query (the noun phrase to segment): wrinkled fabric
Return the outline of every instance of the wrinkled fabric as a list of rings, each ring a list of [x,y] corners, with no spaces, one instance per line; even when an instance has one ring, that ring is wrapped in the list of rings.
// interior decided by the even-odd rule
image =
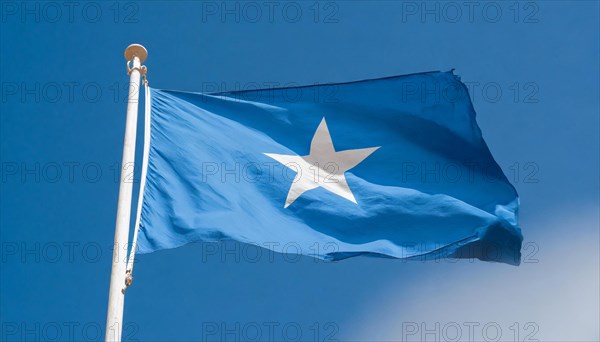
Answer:
[[[347,83],[206,94],[152,89],[150,152],[138,242],[138,254],[181,246],[190,242],[232,240],[255,245],[282,253],[297,253],[327,260],[338,260],[362,254],[403,259],[470,258],[519,265],[522,236],[517,221],[518,195],[495,161],[482,137],[466,87],[453,72],[431,72]],[[284,204],[295,177],[293,170],[268,157],[265,153],[306,156],[316,129],[325,117],[335,151],[380,147],[344,175],[356,204],[320,187],[305,192],[285,209]]]

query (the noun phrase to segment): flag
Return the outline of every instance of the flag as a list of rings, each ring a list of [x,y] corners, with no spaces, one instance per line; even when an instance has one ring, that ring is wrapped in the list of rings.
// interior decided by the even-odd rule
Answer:
[[[465,85],[452,71],[423,73],[346,83],[239,91],[209,94],[151,89],[150,137],[137,246],[138,254],[176,247],[192,242],[232,240],[255,245],[282,253],[297,253],[327,260],[336,260],[362,255],[408,259],[471,258],[519,264],[522,235],[517,223],[518,195],[492,156],[483,138]]]

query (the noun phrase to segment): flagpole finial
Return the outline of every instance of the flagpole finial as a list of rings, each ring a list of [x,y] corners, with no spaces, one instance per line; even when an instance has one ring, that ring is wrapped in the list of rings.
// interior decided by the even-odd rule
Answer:
[[[133,60],[134,57],[138,57],[140,61],[140,63],[144,62],[148,55],[148,53],[145,47],[139,44],[130,44],[126,49],[124,53],[125,58],[128,62],[129,61]]]

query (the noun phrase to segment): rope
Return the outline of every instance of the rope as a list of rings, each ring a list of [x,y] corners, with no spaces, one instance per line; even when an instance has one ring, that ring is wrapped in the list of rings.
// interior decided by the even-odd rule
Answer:
[[[132,284],[133,279],[132,274],[137,246],[137,242],[140,226],[141,216],[146,180],[150,142],[151,120],[151,93],[144,71],[143,80],[145,88],[145,109],[144,118],[145,122],[144,129],[144,136],[143,155],[140,186],[137,206],[136,219],[131,249],[126,269],[126,277],[124,290]]]

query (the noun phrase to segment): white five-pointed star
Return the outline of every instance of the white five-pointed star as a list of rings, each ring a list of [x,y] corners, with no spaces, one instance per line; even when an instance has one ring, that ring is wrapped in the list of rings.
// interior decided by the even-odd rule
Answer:
[[[286,208],[305,192],[316,188],[321,187],[354,203],[358,203],[355,198],[346,181],[344,173],[359,164],[379,147],[375,147],[335,152],[328,128],[324,117],[316,131],[311,143],[309,155],[304,156],[275,154],[269,153],[263,153],[296,172],[296,175],[287,196],[284,208]]]

